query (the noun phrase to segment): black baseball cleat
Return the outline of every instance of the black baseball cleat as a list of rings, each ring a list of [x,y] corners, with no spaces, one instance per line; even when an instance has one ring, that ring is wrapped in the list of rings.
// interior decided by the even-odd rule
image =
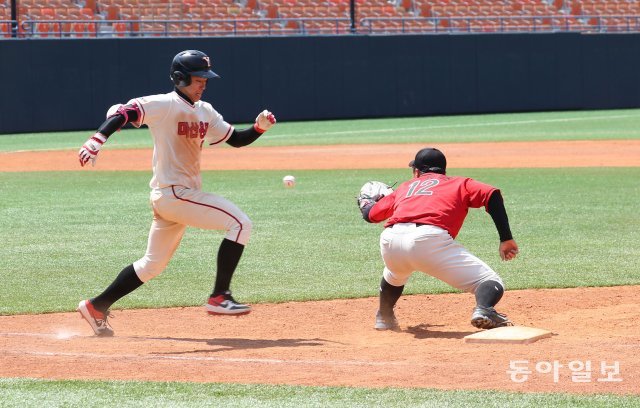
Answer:
[[[400,328],[397,320],[392,310],[390,314],[383,314],[379,309],[376,315],[376,320],[374,328],[381,331],[386,330],[398,331]]]
[[[474,327],[482,329],[491,329],[506,326],[512,326],[512,323],[505,314],[498,313],[493,307],[486,307],[476,306],[473,311],[471,319],[471,323]]]

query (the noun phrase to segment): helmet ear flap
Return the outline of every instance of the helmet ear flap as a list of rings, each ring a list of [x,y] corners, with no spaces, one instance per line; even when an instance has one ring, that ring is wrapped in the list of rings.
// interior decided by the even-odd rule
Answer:
[[[188,86],[190,82],[190,75],[186,75],[182,72],[177,70],[172,73],[171,78],[176,86],[181,87]]]

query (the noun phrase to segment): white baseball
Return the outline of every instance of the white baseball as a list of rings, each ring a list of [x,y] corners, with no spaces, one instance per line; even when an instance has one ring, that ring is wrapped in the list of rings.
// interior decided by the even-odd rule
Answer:
[[[291,175],[285,175],[287,176],[283,177],[283,182],[284,186],[290,188],[295,186],[295,181],[296,183],[295,177]]]

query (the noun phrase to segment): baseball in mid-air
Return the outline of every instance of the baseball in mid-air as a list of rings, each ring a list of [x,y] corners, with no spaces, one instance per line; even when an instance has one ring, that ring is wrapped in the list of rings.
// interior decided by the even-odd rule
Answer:
[[[294,187],[296,182],[295,177],[291,175],[287,175],[283,177],[283,180],[282,180],[285,187],[290,188]]]

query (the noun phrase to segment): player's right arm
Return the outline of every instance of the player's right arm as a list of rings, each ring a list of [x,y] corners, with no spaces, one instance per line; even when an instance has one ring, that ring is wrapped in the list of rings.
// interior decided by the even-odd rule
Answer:
[[[384,196],[367,204],[360,209],[364,220],[370,223],[378,223],[385,220],[393,215],[393,205],[395,201],[395,191],[387,196]]]
[[[130,103],[126,105],[119,104],[114,105],[108,110],[106,119],[98,129],[97,132],[88,139],[79,150],[79,161],[81,166],[85,166],[90,160],[94,166],[98,154],[102,146],[112,134],[119,130],[127,123],[137,123],[141,117],[140,108],[136,103]]]

